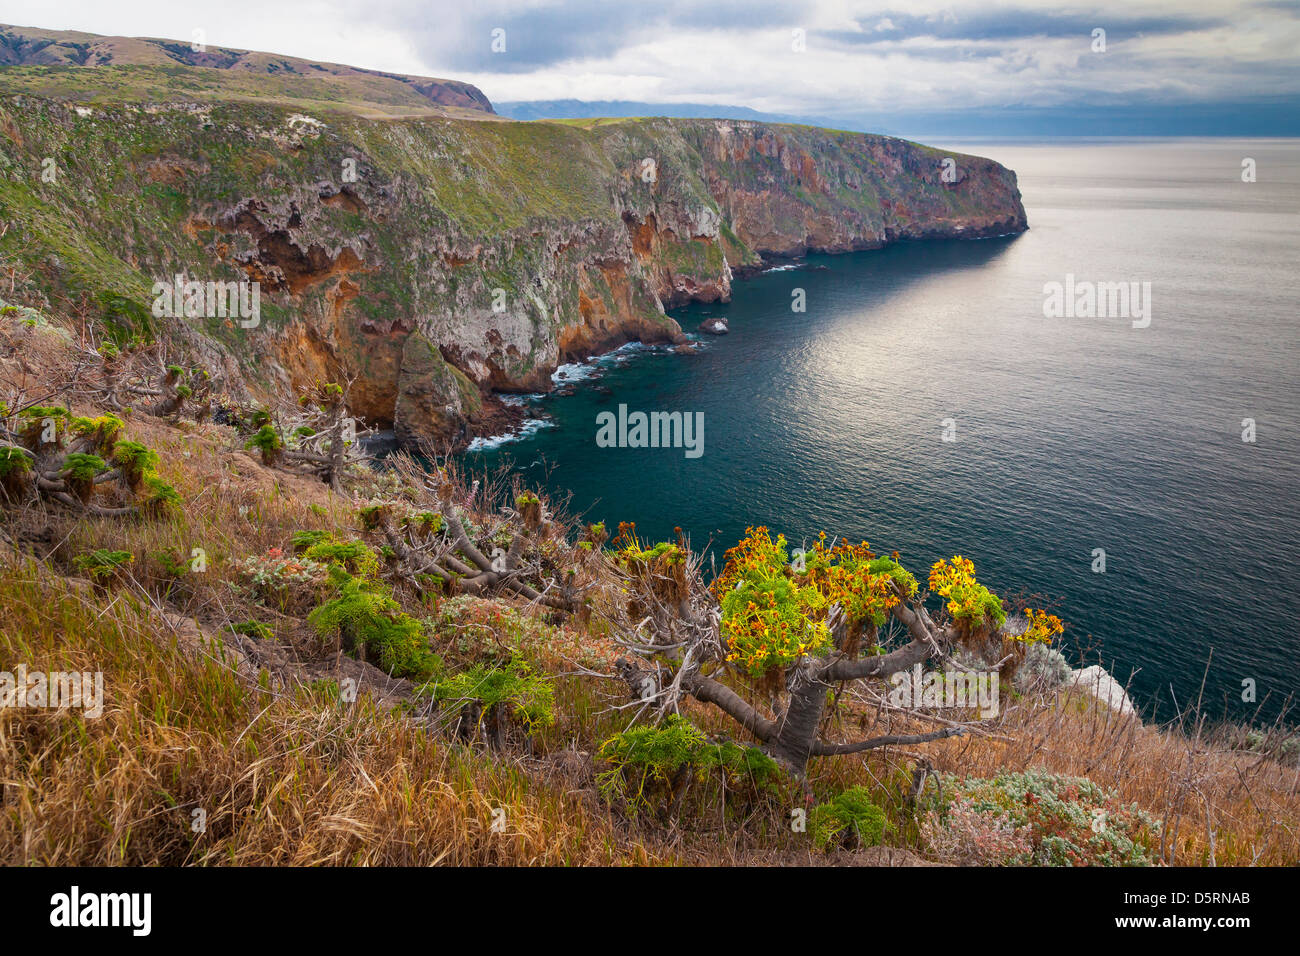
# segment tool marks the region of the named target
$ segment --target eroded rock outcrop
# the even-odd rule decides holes
[[[1023,230],[1026,220],[1013,173],[990,160],[945,153],[887,137],[740,121],[647,119],[584,124],[524,123],[454,119],[371,120],[347,114],[310,116],[275,107],[217,103],[85,108],[51,99],[7,95],[0,102],[0,201],[11,232],[3,241],[32,265],[35,285],[52,301],[77,290],[93,309],[116,303],[103,320],[133,335],[162,320],[180,324],[224,386],[253,393],[284,392],[322,378],[351,380],[353,408],[372,425],[393,428],[401,440],[458,444],[502,421],[498,392],[547,390],[556,366],[633,340],[681,343],[682,331],[663,309],[691,301],[728,301],[735,276],[760,266],[763,256],[876,248],[901,238],[985,236]],[[255,327],[214,315],[165,320],[148,318],[154,284],[178,275],[201,280],[254,280],[262,289],[261,317]],[[31,174],[45,156],[73,156],[53,189]]]

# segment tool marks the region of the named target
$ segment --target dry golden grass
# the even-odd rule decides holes
[[[138,601],[122,594],[112,600],[110,613],[86,590],[56,580],[30,563],[10,563],[0,569],[0,670],[22,662],[31,670],[103,670],[108,701],[102,718],[88,719],[75,711],[6,710],[0,718],[0,775],[5,790],[0,823],[0,864],[110,865],[251,864],[527,865],[653,863],[663,859],[561,788],[485,755],[451,748],[402,715],[383,711],[363,699],[346,708],[328,691],[273,694],[239,677],[214,648],[197,657],[188,654]],[[204,833],[191,828],[196,808],[207,812]],[[496,809],[504,810],[498,832],[493,830]]]

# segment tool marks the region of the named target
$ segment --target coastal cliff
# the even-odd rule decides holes
[[[352,410],[373,426],[394,428],[399,440],[459,444],[500,424],[505,411],[496,393],[547,390],[555,367],[634,340],[650,343],[681,341],[682,331],[663,310],[692,301],[728,301],[734,279],[760,266],[763,257],[870,249],[901,239],[991,236],[1027,228],[1014,173],[989,160],[940,151],[894,138],[790,125],[721,120],[641,119],[521,123],[499,119],[476,90],[462,98],[484,109],[401,118],[367,116],[324,98],[304,106],[221,95],[228,80],[217,68],[169,67],[168,93],[160,103],[140,99],[137,87],[153,67],[19,67],[0,71],[0,251],[28,273],[40,306],[60,302],[119,337],[160,335],[209,369],[219,385],[241,396],[287,395],[316,379],[349,380]],[[257,281],[261,312],[255,327],[215,315],[157,317],[156,282]],[[206,83],[203,99],[176,99],[177,71]],[[106,95],[91,76],[126,76],[132,94]]]

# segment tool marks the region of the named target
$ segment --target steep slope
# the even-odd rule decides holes
[[[668,343],[682,334],[663,308],[693,300],[727,301],[734,275],[757,266],[763,256],[875,248],[901,238],[995,235],[1026,228],[1014,173],[986,159],[945,153],[891,138],[786,125],[732,121],[659,119],[530,123],[440,117],[376,121],[340,105],[307,113],[278,104],[196,100],[107,103],[92,90],[68,92],[67,83],[131,68],[64,68],[48,79],[0,68],[0,252],[15,277],[13,293],[129,336],[170,328],[169,339],[201,360],[222,386],[241,394],[286,393],[317,378],[351,379],[354,411],[408,441],[460,442],[498,424],[503,409],[494,392],[547,389],[555,366],[633,340]],[[256,326],[206,312],[186,317],[152,316],[158,285],[179,276],[190,282],[245,280],[259,282],[260,310]],[[176,77],[214,73],[204,68],[175,67]]]
[[[0,24],[0,66],[8,68],[33,67],[27,71],[14,70],[13,79],[24,73],[39,85],[62,84],[86,90],[103,84],[94,97],[99,102],[154,98],[160,91],[225,99],[256,99],[283,102],[347,103],[351,108],[378,115],[458,115],[464,112],[493,114],[491,103],[481,91],[469,83],[428,77],[394,74],[273,54],[211,46],[192,41],[102,36],[72,31],[57,31]],[[197,68],[177,73],[176,67]]]

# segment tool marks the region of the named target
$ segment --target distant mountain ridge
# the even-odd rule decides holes
[[[495,114],[487,95],[470,83],[446,79],[390,73],[261,52],[213,46],[197,50],[188,42],[154,38],[113,37],[72,31],[59,31],[0,24],[0,67],[129,67],[160,68],[182,66],[219,70],[252,77],[263,75],[281,81],[317,81],[331,90],[362,91],[367,100],[406,102],[417,108],[425,100],[429,106]]]
[[[660,116],[678,118],[709,118],[771,122],[809,123],[810,119],[788,115],[767,113],[740,106],[694,103],[658,103],[618,100],[588,101],[573,99],[552,100],[501,101],[494,106],[498,114],[516,120],[610,118],[628,118],[648,116]],[[823,126],[834,124],[816,123]]]

